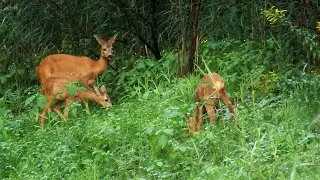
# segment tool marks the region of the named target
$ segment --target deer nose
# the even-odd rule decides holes
[[[106,104],[107,102],[107,107],[111,107],[112,105],[112,103],[108,100],[110,99],[105,99]]]
[[[108,56],[109,57],[113,57],[115,55],[113,53],[109,53]]]

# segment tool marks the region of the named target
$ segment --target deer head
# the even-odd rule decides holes
[[[116,38],[118,34],[116,34],[112,37],[107,41],[106,41],[98,36],[96,35],[94,35],[95,38],[100,45],[101,47],[101,57],[105,59],[107,59],[111,56],[113,55],[113,45],[116,40]]]
[[[95,94],[96,92],[97,96],[102,97],[104,101],[98,102],[102,105],[107,109],[112,106],[112,105],[109,95],[107,93],[106,89],[104,85],[103,84],[100,88],[100,89],[96,86],[94,86]]]

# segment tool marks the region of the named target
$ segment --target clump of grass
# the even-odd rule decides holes
[[[187,123],[183,116],[186,112],[191,112],[194,104],[193,94],[200,77],[196,75],[185,78],[175,78],[171,69],[174,59],[172,55],[164,65],[152,63],[148,60],[138,63],[136,68],[126,72],[113,81],[119,86],[116,93],[110,92],[116,96],[120,97],[113,107],[106,111],[98,106],[92,107],[90,115],[80,111],[66,122],[61,121],[54,113],[50,114],[44,129],[39,129],[39,123],[34,121],[34,112],[38,109],[34,107],[27,112],[16,115],[1,103],[4,115],[0,115],[0,177],[4,179],[60,179],[65,178],[70,179],[171,179],[269,179],[318,179],[319,153],[319,134],[310,127],[317,127],[312,119],[319,111],[319,77],[295,72],[281,75],[281,71],[271,72],[262,65],[254,66],[252,61],[242,57],[247,52],[235,53],[230,51],[219,57],[215,55],[206,56],[205,63],[210,59],[217,60],[216,64],[211,63],[205,69],[220,72],[226,81],[226,87],[236,109],[236,126],[225,120],[224,107],[219,110],[218,124],[206,124],[203,130],[191,138],[188,133]],[[31,97],[26,104],[40,104]],[[248,64],[244,66],[237,66],[243,62]],[[236,64],[227,66],[231,61]]]
[[[319,104],[319,98],[312,102],[306,101],[305,96],[312,96],[313,91],[305,91],[311,86],[302,86],[290,96],[280,96],[262,99],[250,97],[250,91],[244,91],[248,98],[236,104],[236,125],[225,121],[221,112],[217,124],[205,125],[204,130],[198,133],[193,138],[188,135],[187,123],[183,117],[184,113],[192,110],[193,100],[193,91],[199,78],[198,77],[176,79],[174,84],[146,92],[115,105],[108,111],[96,109],[91,109],[91,115],[84,114],[78,117],[70,118],[66,123],[54,118],[49,119],[44,129],[40,129],[26,113],[16,118],[14,125],[12,120],[7,120],[8,133],[11,137],[0,144],[1,178],[18,179],[42,178],[46,177],[50,179],[66,178],[97,179],[105,178],[138,179],[172,179],[176,178],[191,179],[225,179],[252,178],[256,179],[279,178],[299,178],[315,179],[319,178],[318,169],[320,162],[318,157],[319,141],[319,135],[308,130],[313,114]]]

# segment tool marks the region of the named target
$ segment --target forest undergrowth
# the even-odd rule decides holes
[[[309,70],[302,70],[303,64],[295,67],[276,64],[287,62],[284,60],[275,62],[275,66],[264,63],[264,59],[271,55],[253,42],[227,41],[229,42],[209,43],[203,45],[199,58],[199,70],[194,74],[185,78],[176,77],[174,72],[175,52],[166,52],[161,64],[148,59],[140,59],[131,70],[121,72],[116,78],[110,69],[97,81],[108,85],[114,105],[107,111],[92,103],[89,114],[83,111],[80,104],[76,104],[71,110],[71,117],[64,122],[54,113],[50,113],[44,128],[39,128],[39,122],[35,122],[35,113],[41,110],[42,98],[38,91],[38,86],[33,87],[24,96],[26,109],[17,114],[10,111],[2,100],[0,120],[0,179],[7,179],[200,179],[319,179],[320,153],[320,119],[317,115],[320,111],[320,76]],[[234,105],[236,121],[235,125],[229,122],[230,115],[223,104],[218,112],[218,124],[205,124],[204,129],[192,137],[188,134],[187,123],[183,116],[187,112],[191,113],[194,105],[193,95],[195,87],[203,75],[201,71],[207,72],[205,66],[209,67],[210,71],[218,72],[225,79],[227,91]],[[279,54],[273,54],[273,58],[289,58]]]

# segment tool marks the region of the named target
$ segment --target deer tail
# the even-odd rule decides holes
[[[214,84],[214,89],[215,87],[216,92],[220,92],[224,87],[224,83],[220,81],[216,81]]]

